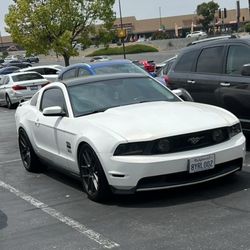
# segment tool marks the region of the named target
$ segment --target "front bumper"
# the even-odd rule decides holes
[[[176,153],[162,155],[140,156],[114,156],[100,155],[101,162],[107,177],[108,182],[111,186],[113,191],[117,193],[133,193],[137,191],[142,191],[171,188],[190,185],[208,181],[214,179],[221,177],[239,170],[241,169],[245,158],[245,136],[241,133],[229,140],[223,143],[208,147],[199,149]],[[215,169],[204,171],[193,174],[188,173],[188,162],[190,158],[200,157],[211,154],[215,154]]]

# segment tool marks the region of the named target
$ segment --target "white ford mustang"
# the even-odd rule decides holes
[[[37,171],[48,164],[59,167],[81,178],[84,188],[89,198],[96,201],[101,201],[112,191],[116,193],[133,193],[139,191],[154,190],[195,184],[218,178],[241,170],[245,156],[245,139],[238,119],[230,112],[214,106],[182,101],[169,90],[149,76],[134,74],[118,74],[111,76],[96,76],[85,78],[74,79],[67,82],[57,82],[49,84],[36,93],[31,100],[21,104],[16,111],[16,122],[20,152],[24,167],[29,171]]]

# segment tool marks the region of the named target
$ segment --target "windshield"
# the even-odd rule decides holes
[[[99,75],[100,74],[106,74],[123,73],[142,73],[146,74],[144,73],[146,72],[139,67],[132,63],[124,63],[122,64],[107,64],[99,65],[94,67],[94,71]]]
[[[148,77],[115,79],[111,80],[93,82],[86,84],[81,84],[73,86],[68,87],[69,96],[71,101],[73,112],[76,117],[99,112],[103,112],[110,108],[146,102],[165,101],[179,101],[179,99],[170,91],[156,81]]]

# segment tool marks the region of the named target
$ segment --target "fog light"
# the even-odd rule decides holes
[[[224,135],[222,130],[221,129],[217,129],[213,131],[212,136],[214,142],[219,143],[223,141],[224,139]]]
[[[166,153],[170,151],[170,143],[168,139],[162,139],[158,141],[157,144],[156,148],[158,153]]]

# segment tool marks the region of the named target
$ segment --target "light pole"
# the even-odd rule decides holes
[[[123,29],[123,25],[122,16],[121,5],[120,0],[119,1],[119,6],[120,20],[120,27],[122,31]],[[124,59],[126,59],[126,54],[125,49],[124,38],[121,38],[122,42],[123,50]]]
[[[160,25],[160,30],[162,30],[162,20],[161,11],[161,7],[159,7],[159,11]]]

